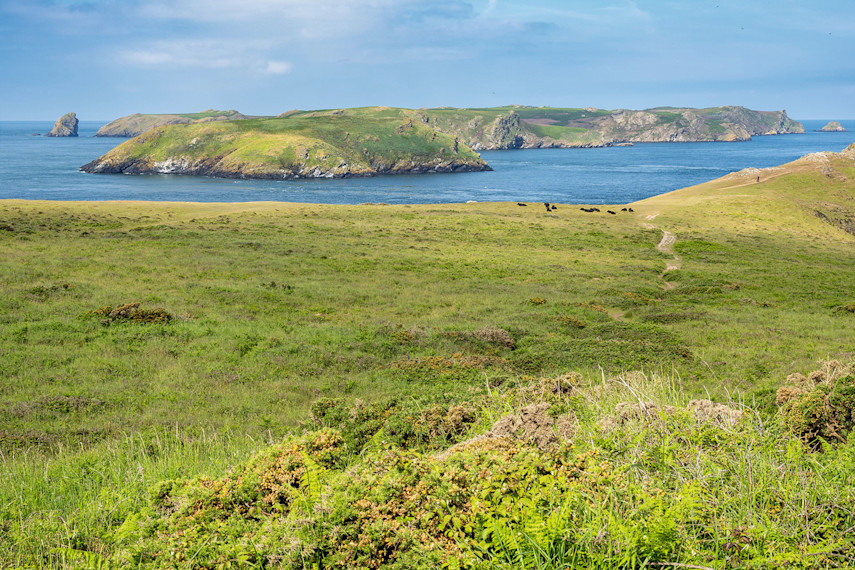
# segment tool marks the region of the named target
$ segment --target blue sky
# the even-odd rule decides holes
[[[796,119],[853,119],[855,96],[855,3],[850,0],[601,0],[597,1],[409,0],[0,0],[0,120],[51,119],[71,110],[82,120],[108,120],[131,113],[191,112],[210,108],[235,109],[247,114],[278,114],[288,110],[380,105],[411,107],[448,106],[488,106],[513,104],[636,109],[667,105],[699,107],[732,104],[763,110],[785,109]]]

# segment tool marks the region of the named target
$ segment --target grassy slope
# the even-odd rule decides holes
[[[325,171],[359,174],[373,172],[379,164],[404,166],[440,160],[482,163],[477,155],[463,145],[455,152],[453,139],[400,116],[384,116],[378,113],[370,117],[345,113],[340,115],[328,114],[294,114],[284,118],[252,119],[166,127],[148,132],[117,147],[101,158],[106,163],[139,161],[146,164],[168,159],[194,161],[212,160],[216,168],[224,172],[242,172],[248,175],[276,175],[321,169]]]
[[[853,237],[841,229],[855,198],[851,161],[835,158],[829,163],[797,163],[781,169],[751,172],[633,204],[635,214],[587,214],[566,206],[551,214],[510,204],[339,207],[291,204],[199,204],[2,202],[0,212],[3,258],[0,262],[0,365],[3,377],[0,435],[4,456],[0,532],[12,537],[0,552],[5,564],[47,560],[56,545],[109,553],[138,531],[117,526],[147,503],[145,489],[160,479],[213,474],[296,427],[312,402],[327,395],[378,403],[390,395],[417,403],[415,410],[487,397],[486,386],[501,384],[509,399],[489,404],[468,427],[477,433],[505,410],[522,404],[512,390],[539,377],[579,371],[590,381],[601,376],[627,378],[626,371],[640,368],[672,376],[676,385],[641,382],[635,389],[660,401],[684,405],[688,395],[739,390],[760,410],[772,410],[765,388],[779,386],[788,372],[812,370],[818,358],[850,358],[855,318],[834,308],[852,302]],[[816,459],[799,454],[797,444],[758,425],[732,435],[679,424],[649,434],[643,426],[603,440],[594,422],[619,399],[632,399],[616,379],[603,401],[572,398],[564,404],[582,418],[577,453],[602,452],[607,466],[583,468],[599,478],[603,468],[633,482],[630,488],[577,487],[594,504],[627,506],[585,511],[593,543],[605,516],[628,521],[616,543],[662,560],[712,564],[710,557],[735,556],[726,545],[744,539],[819,565],[821,557],[799,558],[798,550],[831,545],[808,538],[818,524],[828,524],[827,537],[840,538],[838,524],[851,527],[850,448]],[[165,308],[179,318],[168,324],[102,323],[88,311],[131,301]],[[654,249],[665,230],[675,233],[681,268],[664,276],[677,287],[663,290],[662,270],[671,257]],[[656,526],[656,544],[639,542],[645,519],[663,525],[677,516],[680,511],[678,536]],[[478,339],[484,327],[503,327],[514,338],[516,348]],[[705,525],[717,534],[691,542],[707,559],[673,546]],[[178,545],[217,559],[217,549],[179,538]],[[376,487],[367,462],[347,479]],[[690,511],[698,491],[709,511]],[[333,469],[326,483],[342,488]],[[656,503],[660,487],[672,502]],[[658,437],[656,450],[639,443]],[[696,476],[700,491],[683,484]]]
[[[156,114],[134,114],[116,119],[100,128],[96,136],[134,136],[156,127],[170,124],[202,122],[214,120],[222,120],[243,119],[247,117],[236,111],[207,110],[196,113]]]
[[[682,268],[665,277],[679,286],[670,294],[676,299],[701,283],[735,283],[740,288],[728,294],[729,299],[721,306],[704,304],[709,316],[687,331],[703,349],[702,356],[722,375],[760,379],[773,369],[772,354],[788,354],[798,361],[828,342],[829,354],[846,353],[847,323],[834,315],[833,308],[848,302],[844,283],[850,279],[852,233],[841,230],[855,215],[852,160],[838,157],[826,164],[803,159],[785,166],[760,170],[751,169],[702,185],[662,195],[637,203],[634,209],[645,217],[657,216],[649,223],[677,234],[676,252],[682,259]],[[738,371],[734,366],[736,361],[752,367]],[[689,307],[698,302],[689,297],[683,305]],[[825,219],[816,214],[824,210],[829,214]],[[749,306],[762,308],[758,310],[745,310]]]

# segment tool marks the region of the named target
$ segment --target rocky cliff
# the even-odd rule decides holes
[[[158,127],[120,145],[105,155],[81,167],[83,171],[93,173],[149,174],[158,173],[201,175],[226,178],[287,179],[306,178],[333,178],[416,173],[482,171],[491,169],[475,152],[452,136],[440,133],[411,119],[396,117],[368,117],[341,112],[337,115],[327,114],[175,125]]]
[[[671,108],[658,108],[639,111],[622,109],[611,111],[588,108],[583,109],[528,107],[515,106],[503,108],[481,109],[422,109],[415,112],[421,121],[440,131],[456,135],[476,150],[491,150],[521,148],[556,148],[607,146],[636,142],[682,142],[750,140],[751,136],[805,132],[803,126],[787,116],[785,111],[766,112],[749,110],[743,107],[721,107],[705,109]]]
[[[75,113],[71,112],[64,115],[58,119],[50,132],[45,135],[49,137],[78,137],[78,120]]]
[[[95,137],[135,137],[155,127],[177,124],[187,124],[213,121],[236,120],[249,118],[234,110],[223,111],[213,110],[208,110],[198,113],[174,114],[133,114],[114,120],[100,128],[96,133]]]

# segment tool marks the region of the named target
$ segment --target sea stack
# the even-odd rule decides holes
[[[822,132],[846,132],[846,129],[837,121],[831,121],[819,130]]]
[[[51,137],[78,137],[78,120],[75,113],[71,112],[64,115],[57,120],[53,128],[46,136]]]

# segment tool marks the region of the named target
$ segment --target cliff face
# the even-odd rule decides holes
[[[153,128],[176,124],[187,124],[204,122],[247,119],[245,115],[233,110],[226,111],[209,110],[199,113],[177,114],[134,114],[114,120],[100,128],[96,133],[95,137],[135,137]]]
[[[176,125],[155,128],[120,145],[105,155],[81,167],[83,171],[93,173],[149,174],[160,173],[201,175],[225,178],[289,179],[304,178],[336,178],[407,173],[483,171],[491,169],[477,154],[454,138],[408,119],[392,118],[373,118],[326,114],[322,115]]]
[[[683,142],[748,140],[753,136],[804,132],[803,125],[788,118],[785,111],[767,112],[750,110],[743,107],[723,107],[706,109],[660,108],[640,111],[630,110],[605,111],[591,108],[577,109],[516,107],[488,109],[434,109],[417,111],[421,120],[439,131],[455,134],[476,150],[493,150],[519,148],[537,148],[609,146],[629,142]]]
[[[78,120],[75,113],[71,112],[64,115],[57,120],[53,128],[46,136],[51,137],[78,137]]]

